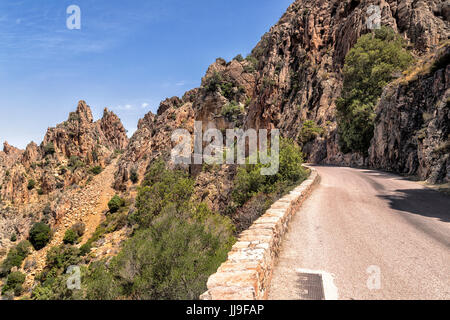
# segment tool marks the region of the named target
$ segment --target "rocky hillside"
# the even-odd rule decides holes
[[[113,113],[105,109],[103,116],[100,120],[94,122],[91,110],[84,101],[80,101],[75,112],[70,113],[68,120],[53,128],[49,128],[40,146],[32,142],[23,151],[11,146],[5,142],[3,150],[0,154],[0,183],[1,187],[0,220],[0,246],[6,248],[10,237],[13,233],[20,239],[26,237],[31,223],[40,220],[43,216],[43,212],[47,212],[49,223],[55,225],[64,217],[68,200],[66,194],[82,185],[89,184],[93,176],[111,163],[128,144],[126,132],[119,118]]]
[[[192,132],[194,120],[203,122],[203,128],[213,126],[221,130],[234,127],[251,128],[279,128],[283,136],[299,141],[302,126],[309,120],[320,128],[321,134],[305,142],[300,142],[310,162],[349,165],[370,165],[377,168],[418,176],[436,183],[448,181],[446,160],[444,147],[438,154],[431,150],[448,142],[448,106],[444,103],[433,127],[429,128],[429,136],[434,136],[433,146],[425,146],[427,157],[418,149],[424,149],[423,143],[408,144],[407,150],[401,150],[405,142],[415,139],[424,124],[419,121],[411,128],[411,124],[396,119],[397,105],[406,103],[411,92],[416,92],[423,80],[430,85],[421,88],[430,98],[422,101],[422,96],[417,95],[412,99],[419,103],[425,103],[430,109],[435,108],[437,101],[446,101],[447,86],[445,72],[437,71],[431,77],[423,76],[411,82],[403,83],[395,101],[388,103],[383,97],[378,108],[376,133],[371,150],[370,160],[357,153],[345,154],[340,150],[336,119],[336,99],[340,96],[343,83],[342,71],[345,57],[360,36],[371,31],[367,27],[368,9],[371,4],[380,5],[382,25],[390,27],[404,38],[410,50],[418,60],[412,69],[419,69],[420,61],[429,55],[435,56],[438,49],[449,37],[449,6],[443,1],[365,1],[361,0],[333,1],[299,0],[294,2],[276,25],[265,35],[247,58],[239,56],[228,63],[220,58],[210,66],[199,88],[189,91],[182,99],[175,97],[162,102],[156,115],[149,113],[139,123],[138,130],[131,139],[129,147],[119,163],[115,185],[118,190],[124,190],[132,184],[129,178],[133,175],[142,178],[149,163],[155,158],[163,155],[167,158],[171,149],[170,134],[175,128],[186,128]],[[212,175],[202,172],[198,178],[198,190],[215,190],[203,196],[213,208],[224,207],[233,175],[232,169],[225,167]],[[394,137],[386,128],[393,129],[394,125],[397,144],[385,141]],[[423,118],[409,109],[402,112],[413,118]],[[434,110],[423,111],[434,118]],[[193,174],[199,173],[198,168],[192,167]]]
[[[114,152],[126,149],[128,141],[125,130],[119,118],[113,113],[105,109],[102,119],[94,122],[91,110],[84,101],[80,101],[75,112],[70,114],[68,120],[58,125],[54,128],[49,128],[40,146],[31,141],[24,151],[16,149],[5,142],[4,149],[0,154],[1,163],[0,178],[2,182],[1,196],[3,200],[15,203],[24,203],[37,198],[38,194],[48,194],[55,190],[78,183],[85,179],[85,170],[76,170],[81,168],[86,169],[95,166],[105,166],[108,160]]]
[[[384,169],[408,175],[415,175],[422,180],[426,180],[430,183],[450,182],[450,92],[449,88],[450,72],[449,60],[450,54],[450,47],[447,43],[435,52],[426,55],[403,76],[385,89],[376,111],[376,127],[370,150],[369,165],[374,168]]]

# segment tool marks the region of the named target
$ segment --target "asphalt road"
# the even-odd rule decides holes
[[[279,300],[304,298],[305,288],[300,281],[298,268],[324,272],[332,275],[339,299],[450,299],[450,196],[425,188],[420,184],[401,177],[376,171],[339,167],[315,166],[321,177],[321,181],[291,222],[289,231],[284,240],[278,263],[275,268],[268,299]]]

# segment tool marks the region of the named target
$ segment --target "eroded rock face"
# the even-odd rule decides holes
[[[372,167],[384,169],[405,174],[418,176],[422,180],[427,180],[431,183],[446,183],[450,181],[450,91],[449,87],[450,75],[450,68],[448,64],[437,70],[429,70],[435,61],[450,56],[450,45],[437,52],[435,57],[426,57],[432,62],[424,64],[425,74],[421,74],[409,80],[408,75],[386,88],[377,108],[377,117],[374,137],[371,144],[369,162]]]
[[[250,105],[247,127],[278,127],[284,136],[297,139],[302,124],[307,120],[312,120],[327,131],[325,141],[319,138],[312,146],[308,147],[308,161],[342,164],[364,164],[364,159],[357,155],[343,155],[337,146],[338,136],[336,130],[335,101],[340,95],[343,80],[341,72],[346,54],[362,34],[367,32],[368,8],[374,1],[322,1],[304,0],[293,3],[277,24],[262,39],[252,53],[259,59],[259,71],[254,95],[257,99]],[[431,50],[442,41],[447,39],[449,34],[449,24],[444,13],[449,4],[442,1],[406,1],[383,0],[375,2],[381,7],[382,24],[390,26],[408,41],[418,55]]]
[[[159,110],[160,115],[158,116],[150,112],[146,114],[144,118],[139,121],[137,130],[133,135],[126,150],[119,160],[114,187],[118,190],[124,190],[133,184],[130,178],[133,172],[137,177],[137,181],[142,180],[147,168],[152,161],[161,157],[167,160],[170,158],[170,152],[173,146],[171,139],[172,133],[177,129],[187,129],[193,133],[194,122],[194,114],[191,102],[178,99],[176,104],[168,103],[168,99],[163,103]]]
[[[75,112],[71,113],[67,121],[53,128],[49,128],[40,147],[32,141],[23,151],[4,143],[4,150],[0,154],[0,247],[7,248],[14,244],[9,240],[12,234],[16,235],[19,240],[25,238],[29,229],[33,223],[42,219],[52,225],[59,223],[64,217],[67,211],[67,198],[71,198],[71,191],[76,190],[79,184],[86,183],[93,176],[89,172],[90,168],[98,165],[104,167],[111,162],[117,151],[125,149],[128,143],[126,132],[118,117],[106,109],[101,120],[94,122],[91,109],[84,101],[80,101]]]
[[[2,165],[0,172],[0,181],[2,185],[0,192],[2,199],[18,204],[24,204],[32,200],[38,200],[38,192],[46,194],[87,179],[86,170],[95,165],[105,166],[115,151],[125,149],[128,143],[126,132],[118,117],[113,113],[105,110],[103,118],[94,123],[91,109],[84,101],[80,101],[75,112],[71,113],[67,121],[53,128],[49,128],[40,147],[33,142],[27,146],[24,152],[5,143],[4,151],[0,153],[0,161]]]
[[[248,59],[237,58],[229,62],[219,58],[208,69],[202,81],[201,87],[188,92],[181,98],[174,97],[161,102],[157,115],[149,114],[139,121],[139,126],[119,164],[115,185],[116,189],[123,190],[129,186],[130,171],[137,172],[140,180],[152,160],[162,156],[167,159],[174,144],[169,139],[174,129],[184,128],[193,133],[193,121],[202,121],[204,131],[212,126],[223,131],[230,128],[259,129],[278,128],[283,136],[297,140],[303,123],[307,120],[311,120],[324,129],[325,134],[302,146],[309,162],[344,165],[367,165],[369,160],[358,154],[343,154],[339,148],[335,114],[336,100],[340,95],[343,81],[342,72],[345,56],[361,35],[370,31],[367,26],[369,5],[380,5],[382,24],[389,26],[402,35],[417,56],[434,51],[437,45],[449,37],[448,3],[436,0],[427,1],[389,0],[372,1],[366,0],[298,0],[293,3],[279,21],[261,40],[252,52],[252,57]],[[191,166],[190,171],[197,179],[196,196],[206,201],[214,209],[223,208],[229,199],[229,190],[232,186],[232,174],[224,174],[226,167],[220,167],[215,174],[202,172],[202,168]],[[378,168],[406,172],[402,166],[392,166],[396,158],[382,154],[381,159],[372,157],[370,163]],[[436,162],[430,161],[431,157],[418,156],[421,160],[415,160],[411,167],[417,167],[421,177],[428,178]],[[226,115],[226,105],[242,106],[242,112],[237,115]],[[402,96],[411,94],[406,91],[399,93],[399,100],[385,106],[386,111],[395,108],[395,104],[410,99]],[[391,124],[377,126],[377,131],[389,130],[396,126],[394,120]],[[400,134],[403,143],[410,138],[407,131]],[[391,152],[403,153],[398,146],[393,146]],[[438,120],[436,130],[445,131]],[[415,174],[415,170],[407,169],[407,173]],[[205,190],[213,190],[212,194],[207,195]],[[410,154],[405,154],[406,158],[415,158]],[[447,89],[445,83],[439,90]],[[406,117],[416,117],[412,113]],[[429,100],[430,106],[435,102]]]
[[[202,122],[203,132],[212,127],[221,130],[243,126],[247,111],[245,104],[252,98],[255,81],[255,72],[248,69],[250,62],[234,60],[228,63],[222,59],[218,59],[209,68],[205,76],[202,80],[202,87],[187,92],[181,99],[177,97],[168,98],[159,105],[157,115],[149,113],[139,121],[137,130],[132,137],[125,153],[119,163],[114,186],[117,190],[124,190],[132,184],[129,180],[132,172],[138,175],[138,180],[142,179],[149,164],[154,160],[161,157],[169,161],[171,149],[176,145],[171,139],[172,133],[178,129],[186,129],[192,135],[194,131],[194,121]],[[223,108],[230,104],[235,105],[242,109],[238,115],[223,115]],[[230,188],[230,180],[219,178],[217,183],[224,188],[212,187],[216,190],[225,190]],[[195,177],[201,173],[201,166],[192,166],[188,168]],[[205,187],[207,183],[204,176],[200,174],[197,190]],[[211,206],[212,208],[225,206],[215,201]],[[210,80],[216,76],[217,83]],[[211,196],[211,198],[218,199],[221,197]],[[215,179],[211,178],[211,183]]]
[[[100,123],[100,128],[103,133],[105,137],[107,142],[111,144],[111,146],[117,150],[125,150],[127,146],[128,142],[128,138],[126,134],[126,131],[121,121],[118,116],[114,113],[105,108],[104,111],[103,116],[100,120],[99,125]]]
[[[127,146],[128,140],[125,129],[117,116],[106,109],[103,114],[103,118],[94,123],[90,107],[83,101],[79,101],[76,112],[70,114],[68,120],[54,128],[49,128],[41,146],[46,153],[45,148],[52,144],[55,150],[54,154],[58,160],[63,160],[64,158],[77,157],[81,159],[87,164],[99,163],[103,165],[114,150],[123,150]]]

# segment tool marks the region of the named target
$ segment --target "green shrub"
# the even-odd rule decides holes
[[[43,248],[47,245],[50,240],[52,235],[50,227],[46,224],[41,222],[37,223],[35,223],[32,227],[30,231],[29,240],[33,246],[36,250],[39,250]]]
[[[10,273],[7,279],[6,285],[2,288],[2,294],[6,293],[6,292],[10,291],[14,292],[14,295],[17,296],[21,295],[23,291],[22,285],[24,282],[26,277],[24,273],[18,272],[13,272],[11,273]]]
[[[250,63],[249,67],[244,71],[250,72],[248,73],[253,73],[258,67],[259,63],[258,59],[251,55],[250,55],[246,57],[246,60]]]
[[[46,265],[42,273],[36,276],[36,280],[40,282],[33,290],[31,297],[34,300],[80,300],[84,298],[83,291],[81,290],[72,290],[68,288],[67,284],[70,274],[67,274],[68,267],[74,265],[79,265],[81,260],[79,256],[79,251],[76,247],[69,245],[61,245],[61,246],[51,248],[47,254]],[[85,268],[81,266],[81,278],[83,281]]]
[[[240,54],[239,54],[232,60],[235,60],[239,62],[245,61],[244,60],[244,59],[242,55]]]
[[[67,283],[69,279],[70,275],[68,274],[62,274],[52,278],[49,282],[35,286],[32,292],[31,299],[34,300],[53,300],[57,301],[68,300],[73,300],[78,301],[84,299],[84,295],[82,290],[73,290],[68,288]]]
[[[280,139],[279,170],[275,175],[269,176],[261,175],[261,168],[264,166],[260,164],[252,165],[248,165],[239,168],[234,181],[234,188],[232,192],[232,199],[241,207],[244,203],[259,193],[271,194],[272,193],[282,194],[294,186],[298,185],[307,178],[308,174],[305,168],[302,167],[303,161],[303,155],[300,148],[292,141],[287,139]]]
[[[393,78],[393,73],[405,70],[412,61],[412,56],[405,48],[405,44],[402,38],[389,28],[384,27],[359,38],[356,44],[349,52],[346,57],[343,73],[344,77],[344,84],[341,97],[337,102],[337,115],[340,147],[343,152],[359,152],[367,155],[370,142],[373,136],[375,115],[374,108],[381,95],[383,89]]]
[[[178,207],[185,206],[193,193],[194,189],[194,182],[185,172],[178,170],[166,170],[164,161],[156,161],[150,168],[143,182],[136,199],[136,212],[131,215],[131,220],[143,227],[148,227],[154,217],[158,215],[164,207],[174,204]]]
[[[44,147],[44,153],[45,157],[47,155],[52,155],[56,152],[54,144],[51,142],[47,144]]]
[[[75,244],[79,241],[79,237],[77,233],[72,229],[68,229],[65,233],[65,235],[63,239],[64,244]]]
[[[132,169],[130,172],[130,180],[131,180],[133,184],[136,184],[137,183],[139,178],[138,179],[138,174],[136,169]]]
[[[132,299],[149,299],[153,300],[180,299],[189,299],[196,300],[200,294],[206,290],[206,283],[209,275],[213,274],[225,259],[234,241],[231,230],[224,227],[221,223],[209,218],[202,222],[196,219],[192,219],[171,207],[163,212],[160,216],[154,219],[149,229],[138,231],[131,239],[127,241],[123,249],[111,264],[115,275],[119,275],[120,283],[123,295]]]
[[[230,103],[223,106],[221,112],[222,116],[226,118],[228,122],[235,122],[238,118],[240,116],[244,113],[244,107],[240,105],[234,101]]]
[[[115,195],[108,203],[108,207],[111,213],[115,213],[115,212],[119,211],[119,209],[125,205],[125,201],[117,195]]]
[[[31,246],[30,242],[26,240],[20,242],[14,247],[10,249],[7,256],[0,266],[0,277],[4,277],[10,272],[13,267],[21,267],[22,263],[29,254]]]
[[[305,144],[324,134],[324,129],[316,124],[313,120],[308,120],[303,123],[302,129],[300,131],[299,141],[301,144]]]
[[[16,242],[17,241],[17,237],[16,233],[13,233],[10,238],[11,243],[12,242]]]
[[[72,156],[69,158],[69,162],[68,165],[71,170],[74,171],[79,168],[81,168],[85,166],[84,162],[77,156]]]
[[[89,170],[90,172],[91,173],[95,175],[96,175],[100,174],[103,170],[101,166],[95,166],[93,167]]]
[[[100,261],[92,264],[90,266],[86,276],[84,277],[83,282],[86,288],[86,299],[91,300],[113,300],[117,299],[121,292],[120,285],[117,280],[113,275],[111,271],[106,267],[104,262]]]
[[[27,189],[30,190],[34,189],[36,184],[35,180],[31,179],[29,180],[28,181]]]
[[[223,80],[221,73],[215,72],[210,77],[205,80],[205,82],[204,87],[207,92],[216,92],[218,89]]]
[[[47,286],[38,285],[33,289],[32,294],[31,296],[32,300],[41,300],[45,301],[52,300],[53,294],[54,294],[54,290],[49,286],[45,287]]]
[[[222,95],[229,100],[232,100],[235,95],[235,86],[232,82],[224,81],[219,86],[221,90]]]
[[[86,256],[89,252],[90,254],[91,248],[92,250],[92,246],[91,242],[88,242],[86,243],[80,247],[80,250],[79,255],[82,256]]]
[[[76,265],[80,262],[79,253],[79,249],[71,245],[62,245],[57,247],[53,247],[48,251],[46,259],[46,267],[45,267],[47,271],[53,271],[57,274],[60,274],[66,271],[67,268],[72,265]]]
[[[218,72],[214,72],[210,77],[205,80],[204,87],[206,91],[211,93],[216,92],[220,89],[220,93],[226,98],[231,101],[236,94],[242,94],[245,90],[242,88],[235,88],[237,87],[233,82],[228,79],[224,79],[223,75]]]

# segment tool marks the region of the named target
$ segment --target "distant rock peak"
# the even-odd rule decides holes
[[[5,141],[3,145],[3,152],[8,155],[21,152],[21,150],[11,145],[6,141]]]
[[[91,109],[86,103],[84,100],[80,100],[78,103],[77,109],[76,110],[76,114],[80,116],[81,120],[84,120],[88,122],[93,122],[93,118]]]

